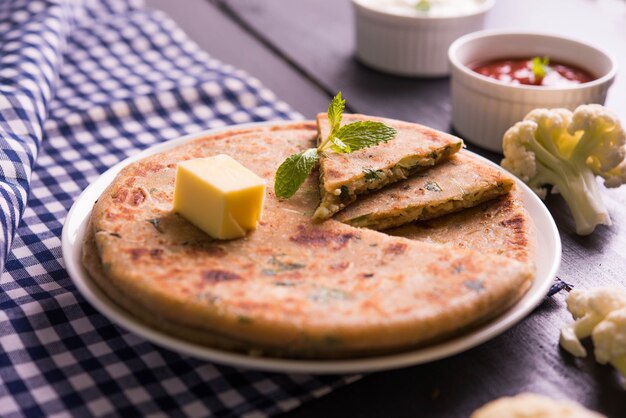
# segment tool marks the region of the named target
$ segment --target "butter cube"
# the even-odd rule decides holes
[[[188,160],[178,164],[176,174],[174,198],[174,210],[209,235],[217,239],[231,239],[245,236],[247,231],[254,230],[261,216],[265,193],[265,181],[228,155],[218,155],[213,157]]]

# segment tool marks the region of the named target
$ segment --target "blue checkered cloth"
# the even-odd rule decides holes
[[[273,374],[238,370],[184,357],[157,347],[107,321],[79,295],[68,276],[61,255],[61,232],[68,210],[83,189],[109,167],[148,146],[186,134],[237,123],[300,117],[256,80],[200,51],[163,13],[143,10],[136,2],[118,0],[13,0],[0,1],[0,265],[6,266],[0,282],[0,417],[76,416],[172,416],[261,417],[285,411],[347,382],[347,378]]]

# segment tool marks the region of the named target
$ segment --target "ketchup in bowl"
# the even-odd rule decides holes
[[[469,68],[478,73],[505,83],[514,85],[518,84],[527,85],[555,87],[561,87],[585,83],[596,79],[590,73],[578,67],[568,64],[556,62],[537,62],[538,58],[532,58],[528,59],[503,59],[484,62],[469,66]]]

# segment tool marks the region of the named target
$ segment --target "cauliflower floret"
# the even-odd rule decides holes
[[[594,328],[592,335],[592,339],[594,346],[594,352],[596,360],[602,364],[610,363],[626,378],[626,308],[622,308],[611,312]]]
[[[594,353],[597,361],[602,364],[611,363],[626,379],[626,289],[621,287],[607,287],[584,290],[577,289],[568,294],[567,303],[568,309],[576,320],[573,324],[563,327],[561,331],[560,343],[563,348],[575,356],[586,357],[586,351],[579,340],[591,336],[594,346]],[[626,389],[626,380],[624,385]]]
[[[568,130],[571,135],[576,135],[577,132],[584,132],[580,140],[585,146],[585,152],[590,155],[585,161],[588,167],[597,175],[605,179],[605,187],[617,187],[626,182],[626,164],[624,160],[626,156],[626,149],[624,145],[626,141],[626,136],[620,122],[615,114],[606,112],[602,106],[595,104],[581,107],[574,115]]]
[[[506,151],[507,158],[502,160],[502,166],[509,171],[515,174],[523,181],[527,183],[535,176],[537,171],[535,155],[528,145],[528,142],[532,140],[535,132],[537,128],[537,124],[533,121],[522,121],[506,131],[503,141],[503,147]],[[542,186],[536,189],[532,189],[544,199],[546,190]]]
[[[552,186],[552,191],[560,193],[569,206],[576,224],[576,232],[581,235],[591,234],[598,224],[610,225],[611,221],[596,181],[596,175],[604,178],[606,187],[617,187],[626,182],[626,135],[617,117],[607,109],[600,105],[581,105],[573,112],[566,109],[536,109],[527,114],[523,121],[518,122],[505,133],[503,140],[504,158],[500,164],[530,186],[542,198],[546,197],[546,186]]]
[[[613,311],[626,307],[626,290],[623,288],[606,286],[592,289],[576,289],[570,292],[567,298],[567,307],[576,321],[571,324],[561,329],[560,343],[563,348],[575,356],[582,357],[586,357],[586,351],[580,342],[580,339],[591,336],[594,329],[608,315]]]
[[[588,410],[576,403],[568,401],[556,401],[544,396],[530,393],[526,393],[511,397],[504,397],[494,401],[490,402],[477,410],[471,415],[471,418],[606,418],[604,415]]]

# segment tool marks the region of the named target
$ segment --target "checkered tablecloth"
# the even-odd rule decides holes
[[[120,0],[0,0],[0,263],[5,269],[0,282],[0,417],[124,416],[265,416],[287,410],[347,382],[345,377],[294,376],[237,370],[185,357],[157,347],[109,322],[80,297],[67,274],[61,254],[61,232],[68,210],[81,191],[101,173],[119,161],[150,145],[193,132],[237,123],[299,117],[256,80],[230,66],[218,62],[200,50],[162,13],[142,9],[136,2]]]

